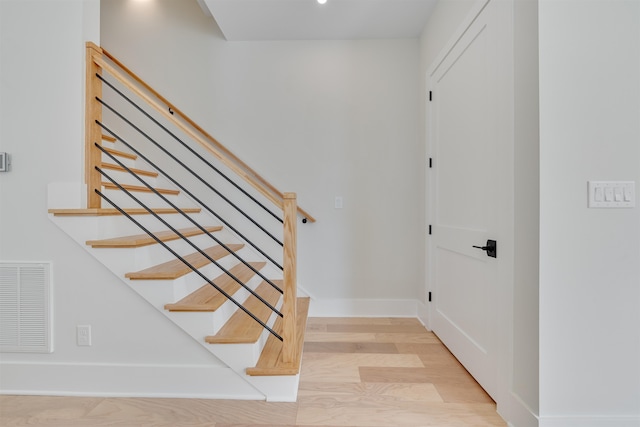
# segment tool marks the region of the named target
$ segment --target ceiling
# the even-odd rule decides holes
[[[213,17],[227,40],[233,41],[284,40],[320,40],[416,38],[420,36],[429,15],[437,0],[329,0],[323,5],[318,4],[316,0],[197,0],[204,12]]]

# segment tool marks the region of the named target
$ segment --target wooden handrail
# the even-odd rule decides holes
[[[112,62],[132,79],[166,106],[166,109],[161,106],[142,91],[133,85],[114,68],[108,65],[104,60],[100,59],[97,64],[147,102],[162,115],[181,129],[247,182],[282,210],[284,195],[275,187],[192,120],[178,108],[157,92],[143,80],[106,50],[102,48],[102,53]],[[315,218],[298,206],[296,211],[310,222],[316,222]],[[175,117],[179,117],[204,138],[198,136]],[[173,114],[168,113],[169,108]]]

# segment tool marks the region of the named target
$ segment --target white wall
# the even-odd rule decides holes
[[[540,81],[540,426],[638,426],[640,421],[640,209],[588,209],[586,197],[587,180],[632,180],[636,182],[636,198],[640,179],[640,2],[632,0],[541,1],[539,5]]]
[[[75,389],[98,389],[97,379],[107,380],[126,393],[149,384],[144,367],[179,367],[214,366],[219,362],[140,298],[54,225],[47,217],[47,185],[54,182],[78,183],[82,181],[84,45],[87,38],[99,42],[99,0],[38,1],[4,0],[0,4],[0,121],[0,151],[11,153],[13,161],[12,172],[0,174],[0,261],[49,261],[53,263],[54,352],[50,354],[1,353],[2,391],[41,392],[46,389],[52,393]],[[93,347],[76,347],[75,334],[77,324],[92,325]],[[128,370],[133,366],[139,367],[135,376]]]
[[[138,3],[122,0],[102,1],[102,45],[281,190],[298,192],[298,203],[319,220],[315,224],[299,225],[299,283],[318,299],[312,306],[312,314],[330,314],[342,306],[346,313],[390,314],[391,309],[406,315],[415,314],[415,299],[424,280],[423,149],[419,141],[418,40],[254,42],[226,42],[212,19],[204,15],[196,1],[166,0]],[[334,196],[344,197],[344,210],[334,209]]]

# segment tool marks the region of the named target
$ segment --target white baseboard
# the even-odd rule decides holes
[[[70,396],[129,397],[226,399],[253,400],[264,400],[265,396],[241,378],[229,368],[219,366],[191,365],[149,365],[117,364],[69,364],[4,362],[0,364],[0,394]]]
[[[623,416],[618,417],[614,416],[595,416],[562,416],[540,417],[539,423],[539,427],[636,427],[640,426],[640,415],[627,417]]]
[[[410,299],[395,300],[379,299],[338,299],[316,298],[311,300],[309,312],[309,317],[418,317],[418,301]]]

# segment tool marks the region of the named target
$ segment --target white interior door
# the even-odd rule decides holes
[[[430,104],[430,156],[434,158],[430,176],[430,218],[432,233],[429,239],[430,268],[429,286],[432,293],[431,328],[493,398],[497,390],[500,335],[506,326],[500,324],[500,313],[505,310],[501,293],[504,289],[503,259],[511,259],[501,255],[501,241],[511,234],[501,220],[511,198],[507,190],[513,175],[508,172],[512,161],[504,154],[512,151],[510,97],[512,85],[508,70],[512,69],[510,47],[510,21],[503,11],[506,1],[491,0],[461,36],[450,43],[453,47],[432,69],[429,78],[432,97]],[[489,252],[473,246],[486,247],[488,239],[497,241],[496,258],[489,256]]]

